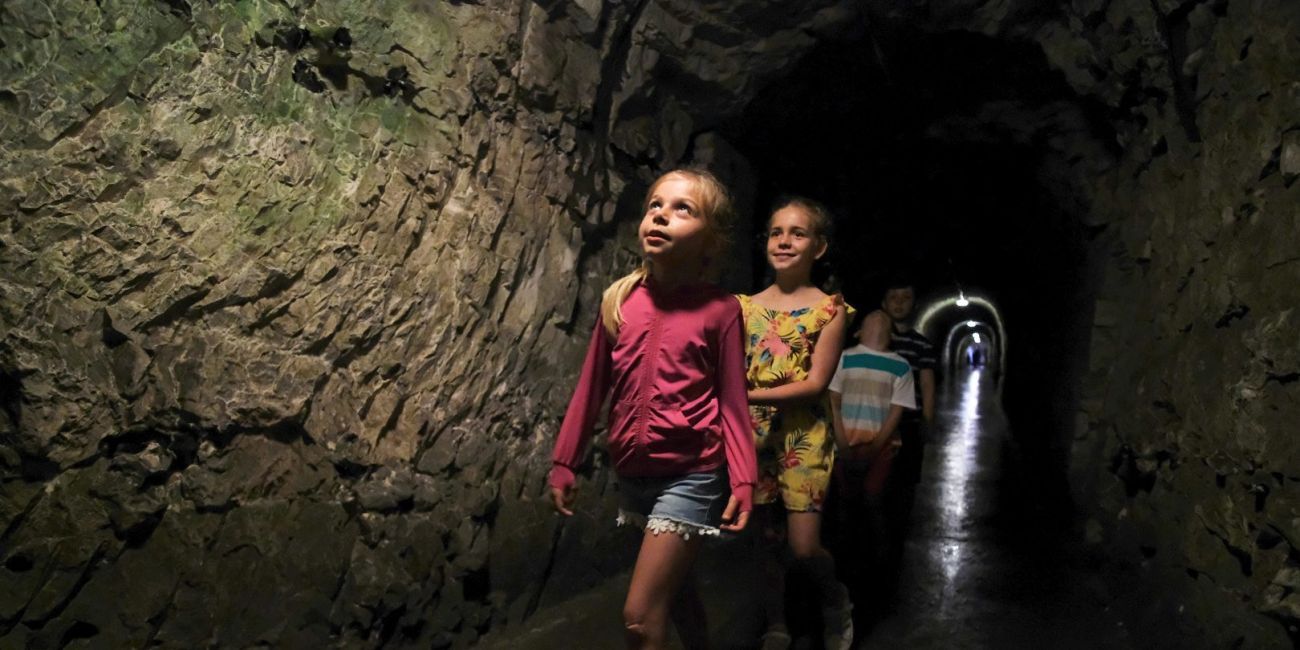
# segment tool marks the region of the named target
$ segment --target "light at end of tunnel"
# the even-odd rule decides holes
[[[981,343],[981,339],[979,333],[975,333],[972,335],[974,343],[978,344]]]

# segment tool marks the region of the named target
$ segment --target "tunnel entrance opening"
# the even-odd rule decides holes
[[[919,308],[967,287],[975,287],[998,307],[997,369],[1014,435],[1027,441],[1026,451],[1063,478],[1092,310],[1089,293],[1088,232],[1078,217],[1085,202],[1061,170],[1072,165],[1052,143],[1061,129],[1103,142],[1114,139],[1094,105],[1076,95],[1033,44],[963,32],[931,33],[891,27],[878,33],[864,29],[818,45],[782,78],[765,87],[735,120],[719,129],[751,163],[755,175],[754,228],[760,242],[772,201],[784,194],[805,195],[825,203],[837,218],[828,288],[840,290],[862,314],[878,306],[887,280],[902,275],[915,283]],[[767,284],[761,246],[756,246],[752,289]],[[938,346],[943,346],[951,323],[921,330]]]

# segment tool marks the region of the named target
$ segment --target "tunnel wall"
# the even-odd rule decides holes
[[[694,156],[742,186],[744,165],[698,116],[723,115],[845,14],[826,3],[560,2],[85,2],[66,0],[0,6],[0,323],[0,646],[37,648],[84,642],[103,647],[457,646],[626,567],[625,539],[612,535],[607,472],[599,449],[583,473],[580,515],[560,526],[542,499],[548,454],[593,322],[599,290],[637,263],[632,236],[645,187],[657,171]]]
[[[1300,354],[1296,302],[1300,294],[1300,132],[1296,70],[1300,68],[1300,5],[1291,2],[1116,2],[1088,17],[1092,33],[1067,45],[1065,38],[1046,42],[1058,61],[1074,63],[1076,85],[1105,98],[1107,80],[1129,80],[1110,91],[1124,151],[1117,166],[1098,181],[1089,219],[1100,277],[1084,396],[1072,453],[1073,485],[1078,498],[1093,514],[1088,531],[1146,578],[1132,600],[1138,620],[1173,622],[1147,632],[1158,646],[1180,628],[1196,647],[1282,647],[1300,622],[1300,440],[1292,433],[1300,412]]]

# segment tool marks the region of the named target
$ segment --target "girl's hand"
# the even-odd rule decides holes
[[[722,516],[723,525],[719,526],[723,530],[734,532],[740,532],[746,527],[750,513],[749,511],[736,512],[740,506],[739,502],[733,494],[730,498]]]
[[[567,516],[572,516],[573,514],[571,507],[575,499],[577,490],[574,485],[570,484],[562,488],[558,487],[551,487],[552,504],[557,513]]]

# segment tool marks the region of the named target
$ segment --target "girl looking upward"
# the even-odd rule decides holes
[[[665,648],[670,618],[687,648],[701,648],[708,644],[704,613],[690,570],[703,537],[745,528],[751,509],[756,463],[746,399],[743,328],[739,303],[731,296],[704,280],[712,264],[724,252],[733,214],[727,189],[707,171],[683,169],[664,174],[649,189],[638,234],[645,261],[639,269],[613,283],[605,292],[581,374],[556,442],[550,481],[554,509],[570,516],[575,494],[574,472],[583,458],[600,407],[609,394],[608,449],[618,476],[621,524],[636,524],[644,530],[623,612],[626,642],[630,648]]]

